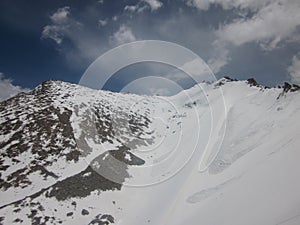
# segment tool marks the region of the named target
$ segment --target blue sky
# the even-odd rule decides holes
[[[0,99],[27,88],[32,89],[44,80],[55,79],[78,83],[85,70],[97,57],[118,45],[138,40],[146,40],[150,39],[174,42],[192,50],[202,58],[213,70],[217,78],[228,76],[239,79],[256,78],[259,83],[270,86],[275,86],[284,82],[300,83],[300,0],[165,0],[67,0],[36,1],[30,0],[1,0],[0,5],[0,28],[1,32],[0,47]],[[153,65],[137,65],[121,71],[112,78],[106,88],[117,91],[137,77],[150,76],[154,70],[158,76],[164,73],[157,72],[159,67],[165,72],[166,68]],[[119,73],[128,73],[129,79],[120,79]]]

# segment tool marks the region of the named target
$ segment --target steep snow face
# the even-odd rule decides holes
[[[1,190],[0,223],[7,224],[19,223],[28,224],[136,224],[205,224],[300,224],[300,184],[299,143],[300,128],[299,112],[300,108],[299,93],[294,86],[267,89],[259,86],[252,81],[231,81],[227,79],[221,79],[215,83],[209,84],[203,83],[171,97],[145,96],[98,91],[59,81],[50,81],[44,83],[28,94],[21,94],[0,104],[0,152]]]
[[[238,81],[236,82],[228,82],[221,86],[224,96],[227,114],[226,131],[220,150],[208,169],[202,173],[196,172],[196,167],[187,171],[187,179],[180,192],[175,198],[173,207],[169,210],[169,214],[165,213],[165,219],[162,224],[265,224],[300,224],[300,195],[298,191],[300,187],[300,183],[298,179],[300,166],[298,162],[300,154],[299,149],[299,142],[300,128],[299,115],[300,105],[298,92],[287,93],[280,89],[264,89],[255,86],[249,87],[246,82]]]

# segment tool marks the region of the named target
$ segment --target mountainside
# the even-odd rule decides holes
[[[211,84],[203,83],[171,97],[151,96],[142,96],[94,90],[61,81],[49,81],[45,82],[29,93],[23,93],[0,103],[0,183],[1,191],[0,224],[138,224],[204,225],[219,224],[237,225],[244,224],[286,224],[293,225],[300,224],[300,152],[299,148],[300,144],[300,94],[298,86],[286,84],[281,88],[267,88],[260,86],[252,79],[245,81],[238,81],[225,78]]]

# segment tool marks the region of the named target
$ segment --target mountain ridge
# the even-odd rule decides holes
[[[270,89],[269,88],[285,89],[285,92],[291,91],[292,92],[300,90],[300,86],[296,84],[292,83],[290,83],[287,81],[283,82],[283,84],[282,85],[272,86],[272,87],[260,84],[253,78],[249,78],[244,80],[239,80],[235,78],[232,78],[228,76],[225,76],[217,80],[213,83],[219,83],[217,84],[222,85],[221,83],[225,81],[226,82],[235,82],[242,81],[247,82],[250,86],[254,86],[264,88]],[[41,86],[53,83],[53,84],[58,83],[62,83],[75,85],[77,84],[73,83],[57,79],[51,79],[49,80],[43,81],[43,82],[30,91],[28,92],[31,92]],[[23,95],[29,93],[27,92],[21,92],[10,98],[8,99],[2,100],[2,102],[6,101],[19,95],[23,96]],[[100,91],[104,91],[114,93],[121,93],[119,92],[118,92],[110,90],[98,90]],[[139,94],[124,92],[120,92],[123,94],[139,95]],[[200,83],[204,83],[207,81],[204,81]]]
[[[268,88],[258,85],[255,80],[239,81],[224,78],[211,84],[205,83],[199,84],[188,90],[171,97],[152,96],[143,96],[94,90],[61,81],[46,81],[30,92],[19,95],[0,103],[0,119],[1,178],[0,182],[2,203],[0,209],[3,224],[19,223],[46,224],[57,223],[102,224],[113,224],[118,221],[130,221],[136,224],[158,224],[162,219],[157,211],[150,207],[155,198],[146,200],[149,204],[149,212],[142,211],[140,215],[149,214],[148,216],[133,219],[134,213],[127,204],[131,196],[157,196],[148,188],[138,191],[144,194],[138,195],[130,189],[131,184],[142,182],[147,178],[139,174],[139,168],[145,169],[144,174],[149,174],[147,168],[155,164],[157,160],[168,155],[173,148],[177,148],[176,141],[182,139],[178,148],[189,150],[196,146],[195,153],[187,151],[185,155],[179,151],[180,161],[172,160],[175,170],[178,163],[188,164],[180,173],[187,174],[194,186],[209,185],[215,176],[225,177],[215,182],[215,188],[198,192],[188,197],[186,202],[175,206],[180,210],[187,204],[199,202],[231,184],[232,176],[225,175],[230,171],[238,182],[242,176],[238,171],[232,171],[247,155],[246,160],[255,152],[260,152],[263,156],[277,153],[270,146],[280,143],[297,143],[297,122],[293,122],[299,110],[297,86],[286,85],[282,88]],[[197,125],[195,121],[200,119],[202,127],[211,126],[210,121],[209,104],[218,106],[225,104],[226,122],[222,116],[214,118],[217,123],[208,155],[204,158],[208,164],[207,170],[199,174],[195,172],[199,160],[196,156],[204,155],[197,142],[203,145],[208,134],[202,133],[197,141]],[[153,180],[161,182],[168,177],[161,186],[162,190],[169,187],[169,182],[173,182],[174,191],[182,187],[186,194],[192,193],[188,180],[169,175],[173,168],[170,162],[170,170],[158,169]],[[208,180],[206,185],[197,182],[201,176]],[[189,218],[177,217],[178,221],[189,221]],[[218,97],[221,88],[224,100]],[[148,218],[152,212],[157,214],[151,216],[150,223]],[[147,151],[155,146],[156,151]],[[266,146],[264,152],[257,151]],[[103,202],[99,207],[97,201]],[[277,136],[274,140],[268,138]],[[224,185],[218,186],[222,181]],[[224,135],[220,134],[223,129]]]

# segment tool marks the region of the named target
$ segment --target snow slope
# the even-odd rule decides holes
[[[296,86],[280,88],[264,88],[250,81],[235,81],[224,78],[212,84],[202,83],[171,97],[145,96],[98,91],[59,81],[52,81],[44,83],[28,94],[21,94],[0,104],[1,188],[0,223],[7,224],[117,224],[121,225],[136,224],[166,224],[179,225],[184,224],[199,225],[226,224],[231,225],[258,224],[269,225],[282,224],[291,225],[300,224],[300,182],[298,178],[300,174],[300,153],[299,149],[300,123],[299,118],[300,96]]]

